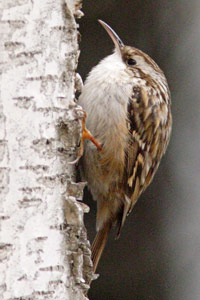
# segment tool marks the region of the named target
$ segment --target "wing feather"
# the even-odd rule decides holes
[[[126,159],[124,171],[124,180],[123,182],[126,195],[131,199],[128,211],[129,214],[141,193],[145,190],[152,180],[157,169],[161,158],[165,150],[168,143],[170,133],[164,134],[169,126],[168,122],[170,121],[169,114],[167,110],[167,104],[158,101],[152,96],[148,96],[146,91],[140,87],[134,87],[132,96],[129,100],[127,108],[127,120],[129,131],[129,140],[127,148]]]
[[[169,140],[171,128],[171,122],[172,122],[170,109],[167,103],[159,100],[157,94],[156,96],[148,95],[144,88],[138,86],[134,86],[132,97],[129,99],[127,107],[127,127],[129,131],[129,137],[127,142],[127,146],[125,150],[125,160],[123,177],[122,188],[125,193],[122,201],[123,205],[118,217],[118,238],[127,215],[129,214],[137,201],[140,195],[148,186],[151,182],[159,165],[161,158],[165,151]]]

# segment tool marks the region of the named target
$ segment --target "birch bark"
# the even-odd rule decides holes
[[[72,0],[7,0],[1,0],[0,25],[0,63],[1,67],[0,130],[0,260],[0,299],[69,299],[78,300],[87,299],[86,293],[91,274],[91,267],[90,252],[83,220],[83,215],[87,208],[76,200],[82,198],[82,184],[73,183],[73,167],[68,166],[68,161],[72,160],[76,152],[76,147],[80,138],[80,114],[74,101],[75,85],[75,71],[78,59],[77,28],[74,15],[81,16],[80,1]]]

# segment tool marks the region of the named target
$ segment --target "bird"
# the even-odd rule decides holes
[[[109,232],[112,227],[116,227],[116,239],[120,236],[121,231],[127,216],[132,210],[139,197],[151,182],[154,176],[169,142],[172,127],[171,100],[170,92],[166,78],[163,72],[155,62],[144,52],[134,47],[125,45],[113,29],[102,20],[98,20],[114,43],[114,52],[101,60],[89,73],[83,86],[78,102],[87,115],[86,122],[86,127],[93,138],[93,144],[88,140],[84,140],[84,149],[79,164],[82,178],[86,181],[93,198],[97,203],[96,228],[97,232],[91,247],[93,267],[93,271],[95,272],[106,244]]]

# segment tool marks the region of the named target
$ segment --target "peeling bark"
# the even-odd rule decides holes
[[[83,214],[88,211],[86,205],[77,201],[82,199],[83,183],[74,183],[74,168],[68,164],[76,155],[78,142],[79,144],[81,126],[80,122],[81,114],[75,102],[75,72],[79,53],[77,41],[77,25],[73,16],[82,17],[80,1],[70,0],[46,1],[32,0],[1,0],[1,9],[0,31],[1,35],[0,47],[1,55],[0,59],[1,69],[0,132],[0,270],[0,299],[69,299],[78,300],[87,299],[86,294],[92,274],[89,243],[83,221]]]

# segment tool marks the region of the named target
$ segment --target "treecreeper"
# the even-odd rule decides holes
[[[96,229],[97,233],[92,245],[92,252],[93,268],[95,272],[107,240],[111,227],[116,226],[118,238],[127,216],[131,211],[139,197],[151,182],[160,163],[162,157],[166,150],[169,141],[172,125],[170,92],[165,75],[159,67],[147,54],[132,46],[126,46],[110,26],[100,20],[99,21],[115,44],[114,52],[105,58],[91,70],[86,80],[79,98],[79,102],[87,116],[84,124],[88,130],[85,137],[93,140],[84,140],[84,149],[79,163],[83,180],[87,181],[89,190],[97,204]]]

